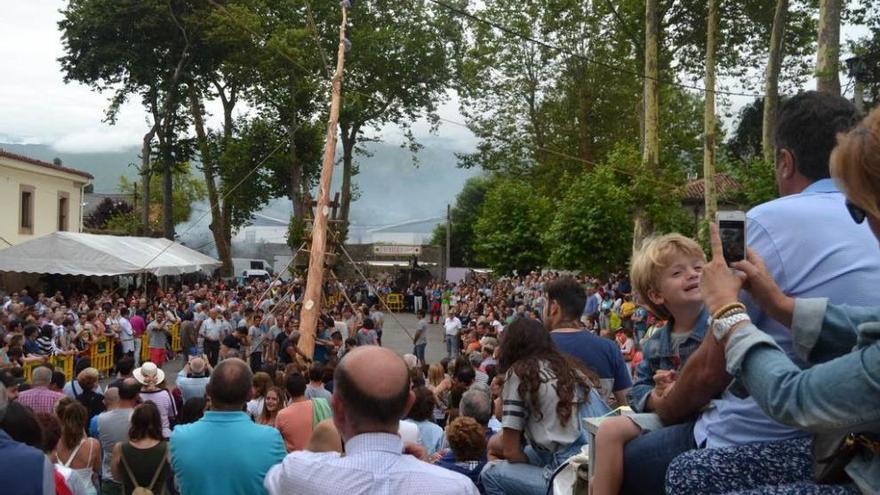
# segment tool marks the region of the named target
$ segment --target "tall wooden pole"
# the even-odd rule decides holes
[[[324,155],[314,218],[308,272],[300,319],[300,335],[298,349],[311,359],[313,355],[318,317],[321,309],[323,278],[329,209],[329,196],[337,142],[337,127],[341,101],[341,92],[346,44],[345,30],[347,21],[347,8],[342,5],[342,21],[340,27],[336,70],[332,82],[332,95]]]
[[[718,17],[718,0],[708,0],[708,19],[706,53],[705,70],[705,101],[704,124],[704,189],[705,211],[706,219],[710,222],[714,221],[715,214],[717,210],[717,198],[715,184],[715,168],[716,154],[715,131],[716,126],[715,111],[715,86],[716,72],[715,72]]]

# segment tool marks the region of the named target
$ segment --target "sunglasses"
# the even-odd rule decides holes
[[[857,206],[848,200],[846,200],[846,206],[852,218],[856,224],[862,224],[866,218],[867,214],[866,214],[865,210]]]

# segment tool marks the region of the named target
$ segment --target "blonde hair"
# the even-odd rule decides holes
[[[663,319],[669,319],[671,315],[665,306],[655,304],[649,296],[650,292],[659,292],[659,281],[664,269],[670,265],[673,256],[682,255],[705,260],[705,254],[697,242],[692,239],[677,233],[673,233],[647,239],[643,243],[641,248],[634,253],[631,260],[630,277],[633,288],[638,294],[643,302],[647,304],[655,315]]]
[[[434,363],[429,367],[428,374],[428,383],[433,386],[438,386],[442,382],[445,377],[445,371],[442,364],[438,363]]]
[[[831,173],[841,190],[846,194],[847,198],[874,218],[880,218],[880,207],[877,202],[880,197],[880,107],[873,109],[863,120],[847,133],[840,133],[837,137],[837,145],[831,153]]]
[[[100,380],[100,372],[95,368],[89,367],[82,370],[77,376],[77,381],[83,390],[94,390]]]

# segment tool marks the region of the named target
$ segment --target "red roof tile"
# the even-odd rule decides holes
[[[719,173],[715,175],[715,181],[716,191],[719,198],[725,198],[739,191],[741,187],[737,181],[728,175],[723,173]],[[685,198],[691,200],[704,200],[705,188],[703,178],[694,180],[688,182],[685,187]]]
[[[68,173],[80,176],[91,180],[95,179],[92,175],[84,171],[79,170],[62,166],[57,166],[53,164],[32,158],[8,152],[0,148],[0,157],[4,157],[28,163],[34,165]]]

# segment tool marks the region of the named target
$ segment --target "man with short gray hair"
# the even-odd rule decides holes
[[[33,370],[31,382],[32,388],[18,394],[18,402],[21,404],[31,408],[36,414],[45,413],[50,415],[54,414],[55,405],[60,399],[66,396],[62,393],[53,391],[48,388],[52,378],[53,370],[46,366],[39,366]]]
[[[114,479],[111,468],[112,453],[114,447],[117,443],[127,441],[130,424],[130,417],[139,397],[140,385],[134,378],[129,377],[122,380],[117,387],[108,388],[104,396],[105,404],[108,410],[96,416],[93,420],[96,424],[94,435],[101,443],[103,454],[101,489],[102,495],[115,495],[124,493],[120,481]]]

